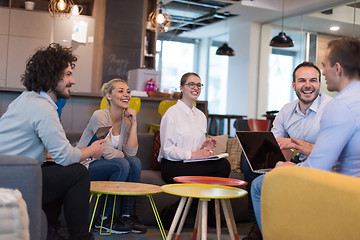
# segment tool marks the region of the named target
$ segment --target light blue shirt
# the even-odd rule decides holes
[[[301,166],[331,171],[333,166],[336,172],[348,175],[360,177],[360,93],[360,81],[352,82],[341,91],[327,106],[323,114],[320,131],[314,147],[308,159],[304,162],[299,164]]]
[[[284,106],[277,115],[273,123],[273,127],[271,130],[276,138],[281,137],[290,138],[297,138],[311,143],[315,143],[319,133],[320,129],[320,120],[326,106],[332,98],[324,93],[318,95],[318,96],[307,110],[305,114],[302,113],[299,107],[299,99],[285,105]],[[305,160],[306,158],[304,155],[300,154],[300,160]]]

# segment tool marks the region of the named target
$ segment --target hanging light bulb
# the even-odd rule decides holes
[[[158,14],[156,18],[156,22],[161,25],[162,24],[165,22],[165,18],[163,14],[161,9],[160,9]]]
[[[149,15],[148,20],[151,24],[153,28],[154,29],[159,32],[166,32],[170,29],[171,23],[172,18],[170,14],[168,14],[165,6],[162,2],[161,0],[158,5],[156,7]]]
[[[52,17],[62,19],[67,19],[71,17],[71,8],[72,8],[74,4],[72,0],[50,0],[48,7],[48,10]]]
[[[57,6],[60,11],[64,11],[66,7],[66,2],[65,4],[64,0],[60,0],[57,5]]]
[[[234,50],[230,47],[229,47],[227,43],[224,43],[222,46],[217,49],[216,54],[216,55],[227,56],[234,56],[235,54]],[[229,12],[225,12],[224,15],[226,16],[225,23],[226,35],[227,33],[227,18],[230,14]]]
[[[270,46],[277,47],[293,47],[294,45],[293,40],[283,32],[284,11],[284,0],[283,0],[282,5],[282,18],[281,31],[278,35],[271,39]]]

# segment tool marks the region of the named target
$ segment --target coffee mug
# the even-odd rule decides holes
[[[71,10],[71,14],[74,15],[80,15],[83,10],[83,7],[80,5],[73,5],[72,9]]]
[[[31,1],[25,1],[25,9],[28,10],[34,10],[35,4],[35,2]]]

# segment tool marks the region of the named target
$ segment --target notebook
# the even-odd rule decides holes
[[[247,160],[252,171],[256,173],[265,173],[273,169],[278,161],[286,161],[278,144],[272,132],[259,132],[241,131],[237,131],[236,136],[239,141],[243,153],[246,160]]]

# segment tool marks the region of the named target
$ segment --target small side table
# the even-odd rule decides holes
[[[227,186],[231,186],[235,187],[244,186],[248,184],[248,182],[237,179],[217,177],[205,176],[180,176],[172,178],[175,182],[186,183],[210,184],[216,185]],[[220,240],[221,238],[221,231],[220,210],[220,206],[219,199],[215,199],[215,207],[216,221],[217,239]],[[234,219],[233,213],[231,205],[230,199],[225,199],[226,202],[229,208],[229,212],[231,219]],[[192,240],[195,240],[199,224],[200,224],[196,218],[194,229],[193,236]],[[236,227],[234,224],[234,231],[235,239],[239,239]],[[175,240],[180,233],[183,226],[179,226],[178,230],[175,236]],[[181,220],[182,222],[186,220]]]
[[[163,192],[159,186],[148,184],[128,182],[103,181],[92,181],[90,187],[90,192],[91,194],[89,203],[95,193],[97,197],[95,205],[90,224],[89,231],[90,232],[93,222],[98,202],[101,195],[104,194],[106,195],[103,214],[105,213],[105,209],[108,195],[114,195],[113,214],[111,222],[111,227],[113,223],[115,204],[116,200],[116,196],[129,195],[133,196],[146,195],[149,199],[151,205],[163,240],[167,237],[154,201],[152,195]],[[100,231],[100,235],[107,235],[111,234],[111,230],[109,234],[104,234]]]
[[[178,232],[175,237],[174,240],[178,239],[184,223],[193,198],[199,198],[199,204],[196,217],[197,222],[201,223],[200,228],[199,235],[201,232],[201,240],[207,240],[207,212],[208,202],[212,199],[219,199],[223,208],[224,213],[228,228],[231,239],[235,239],[235,231],[234,229],[235,223],[231,207],[225,200],[233,198],[238,198],[246,195],[247,191],[240,189],[232,187],[216,185],[206,184],[190,184],[186,183],[184,184],[171,184],[165,185],[161,187],[162,191],[164,192],[182,197],[179,204],[166,239],[171,240],[174,233],[175,228],[179,221],[182,212],[186,202],[186,206],[182,217],[179,226]]]

